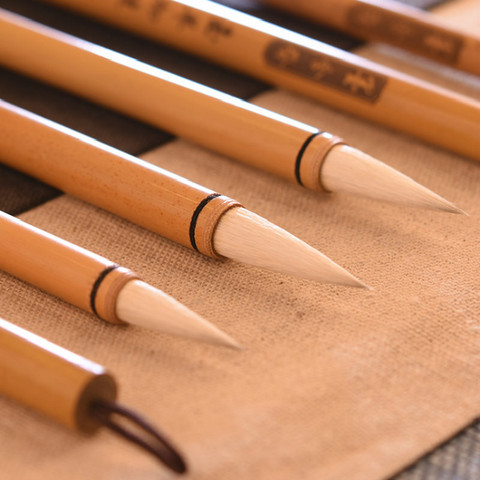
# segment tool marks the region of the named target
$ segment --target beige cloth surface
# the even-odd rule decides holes
[[[207,346],[131,327],[117,329],[5,274],[0,275],[0,316],[110,368],[120,384],[120,401],[143,412],[170,435],[186,454],[191,470],[187,478],[202,480],[284,479],[325,480],[371,480],[387,478],[465,426],[480,414],[480,275],[480,165],[323,107],[312,101],[281,91],[273,91],[256,98],[257,103],[344,136],[350,143],[386,161],[470,212],[470,217],[425,211],[341,195],[321,196],[179,140],[146,155],[150,161],[228,195],[304,239],[374,287],[371,292],[303,281],[237,264],[209,259],[69,196],[62,196],[21,216],[27,221],[129,267],[227,331],[247,348],[243,353]],[[7,400],[0,397],[0,477],[21,480],[43,478],[154,479],[175,477],[149,458],[105,431],[91,438],[77,435]],[[480,98],[479,80],[446,71],[443,80]]]

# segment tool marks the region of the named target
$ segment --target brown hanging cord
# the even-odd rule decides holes
[[[129,441],[149,452],[171,469],[178,473],[185,473],[187,469],[186,465],[181,456],[167,440],[151,425],[144,419],[136,413],[116,403],[102,400],[95,400],[91,406],[91,413],[99,423],[113,431]],[[142,431],[144,435],[138,434],[117,422],[112,417],[117,415],[133,424],[135,429]]]

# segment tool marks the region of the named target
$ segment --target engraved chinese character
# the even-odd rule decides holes
[[[168,1],[164,0],[157,0],[153,1],[149,9],[149,14],[150,18],[154,21],[158,19],[163,13],[167,8],[168,4]]]
[[[205,30],[205,34],[211,39],[209,40],[216,42],[222,37],[229,37],[232,33],[232,28],[227,24],[217,19],[213,19],[209,21]]]
[[[450,39],[445,37],[438,34],[433,33],[425,36],[423,40],[424,45],[428,48],[437,52],[442,55],[450,55],[454,52],[456,47],[454,43]]]
[[[375,79],[373,75],[368,73],[363,73],[357,70],[355,72],[351,72],[347,73],[343,79],[342,84],[349,89],[352,93],[361,95],[362,93],[367,96],[370,96],[375,93],[375,89],[376,85]]]
[[[195,15],[193,10],[186,8],[182,14],[178,16],[179,20],[179,26],[182,27],[187,27],[192,28],[196,27],[197,23],[197,19]]]
[[[311,72],[312,77],[316,79],[320,79],[334,71],[334,68],[332,64],[328,59],[324,58],[317,57],[310,61],[309,68]]]
[[[300,57],[300,52],[299,48],[294,45],[285,45],[277,49],[274,53],[274,57],[278,64],[283,67],[297,63]]]

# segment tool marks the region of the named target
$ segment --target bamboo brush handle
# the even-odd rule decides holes
[[[367,40],[388,43],[448,65],[480,76],[480,36],[466,35],[460,30],[445,25],[432,14],[396,1],[382,0],[263,0],[263,2],[315,21],[331,26],[344,32]],[[51,1],[58,4],[73,2],[66,0]]]
[[[271,112],[161,70],[150,67],[123,56],[45,27],[0,9],[0,63],[26,74],[127,114],[228,156],[302,184],[314,184],[318,190],[319,171],[302,165],[302,179],[297,172],[300,168],[299,156],[312,135],[316,135],[315,145],[309,145],[309,150],[322,160],[331,148],[342,140],[329,134],[320,132],[315,128]],[[164,207],[181,203],[187,197],[193,206],[213,192],[205,189],[201,192],[178,182],[176,186],[163,173],[165,188],[177,197],[162,201]],[[156,207],[153,203],[134,210],[140,225],[152,228],[150,222],[141,219],[141,215],[149,216]],[[192,208],[182,204],[171,218],[192,215]],[[189,244],[182,227],[176,232],[181,238],[172,238],[184,244]],[[212,256],[212,246],[207,243],[199,250]],[[159,192],[148,191],[144,196],[155,201]],[[158,215],[159,223],[170,221],[166,214]],[[57,141],[51,141],[49,147],[56,147],[59,154],[66,154],[58,149]],[[85,178],[92,182],[91,172],[84,170]],[[149,188],[150,179],[142,183],[142,188]],[[101,9],[108,2],[94,2]],[[64,160],[62,156],[62,161],[55,162],[57,171]],[[115,199],[111,199],[108,207],[111,211]],[[98,163],[98,153],[90,163]],[[168,230],[173,229],[176,222],[172,221]],[[109,155],[102,153],[103,161]]]
[[[4,102],[0,101],[0,161],[12,167],[75,196],[123,217],[177,242],[195,249],[207,255],[217,256],[213,246],[213,236],[216,225],[226,210],[240,205],[236,201],[119,151]]]
[[[20,402],[68,427],[85,432],[94,432],[100,425],[91,416],[89,410],[92,401],[99,400],[113,401],[116,397],[116,385],[112,376],[105,371],[103,367],[51,343],[0,318],[0,393]]]
[[[194,2],[167,0],[159,4],[153,0],[120,4],[114,0],[54,0],[54,2],[81,11],[157,40],[248,74],[275,85],[286,88],[314,98],[329,105],[413,136],[463,155],[480,160],[480,137],[478,133],[480,113],[480,102],[451,92],[329,46],[211,2],[199,0]]]
[[[88,311],[111,323],[124,323],[116,316],[116,302],[118,294],[126,283],[138,277],[128,269],[121,267],[102,257],[34,227],[3,212],[0,212],[0,269],[13,275],[84,310]]]

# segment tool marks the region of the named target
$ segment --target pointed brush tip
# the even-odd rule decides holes
[[[456,206],[457,205],[452,204],[453,210],[452,208],[451,213],[457,214],[469,217],[471,216],[469,213],[463,210]]]
[[[244,351],[247,349],[244,346],[237,342],[236,342],[233,344],[229,345],[229,347],[237,351]]]
[[[231,337],[227,335],[225,336],[222,342],[222,345],[229,348],[233,350],[242,351],[246,349],[241,345],[241,344]]]
[[[350,286],[356,288],[365,289],[371,291],[373,290],[373,288],[356,278],[355,279],[355,283],[352,283],[347,286]]]
[[[203,335],[203,340],[211,344],[211,345],[225,347],[235,350],[243,350],[244,348],[240,343],[228,334],[214,325],[210,323],[212,329],[211,329]]]
[[[211,344],[211,345],[229,348],[233,350],[243,350],[243,346],[232,337],[211,323],[204,320],[209,327],[209,328],[195,334],[192,332],[187,332],[181,335],[187,338],[198,341]]]
[[[463,215],[468,217],[471,215],[470,214],[458,207],[456,205],[440,196],[439,198],[440,202],[436,205],[433,207],[437,210],[440,210],[446,213],[449,213]]]
[[[331,279],[331,283],[343,286],[362,289],[372,290],[373,289],[343,268],[343,275],[334,279]]]
[[[126,323],[164,333],[219,346],[224,346],[236,349],[241,349],[240,344],[226,333],[204,318],[166,293],[140,280],[133,280],[125,285],[118,295],[116,306],[118,317]]]
[[[337,263],[337,267],[341,269],[342,276],[341,278],[337,277],[338,279],[337,283],[346,286],[356,288],[371,290],[372,288],[366,284],[358,278],[343,267],[340,267]]]
[[[319,182],[329,191],[336,191],[359,195],[403,205],[459,214],[468,215],[462,210],[424,185],[379,159],[356,148],[343,144],[331,149],[322,166],[322,176]]]

